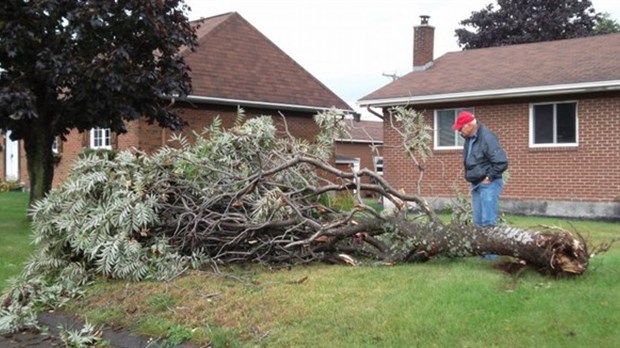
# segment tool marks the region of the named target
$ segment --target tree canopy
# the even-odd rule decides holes
[[[29,178],[31,185],[31,201],[42,197],[51,187],[53,175],[52,145],[56,137],[67,135],[71,129],[85,131],[95,127],[108,128],[117,133],[126,133],[125,122],[143,117],[162,126],[178,130],[184,123],[162,96],[186,96],[192,88],[188,68],[179,52],[181,46],[192,50],[196,44],[196,35],[185,14],[188,9],[183,0],[143,0],[123,1],[87,0],[4,0],[0,6],[0,128],[5,131],[10,130],[12,140],[23,139],[27,157]]]
[[[475,29],[471,31],[466,28],[460,28],[455,31],[459,46],[465,49],[470,49],[555,40],[582,37],[613,32],[613,19],[610,23],[603,20],[611,21],[608,17],[596,12],[590,0],[497,0],[497,10],[491,3],[478,12],[474,11],[469,18],[463,20],[458,24]],[[611,26],[612,30],[603,29]],[[598,31],[597,26],[601,26]]]
[[[598,35],[613,33],[617,33],[620,32],[620,25],[616,20],[612,19],[609,13],[603,13],[599,19],[595,28],[595,33]]]

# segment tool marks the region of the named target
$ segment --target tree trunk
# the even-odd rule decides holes
[[[52,151],[53,137],[50,125],[46,122],[46,118],[42,113],[38,118],[34,118],[30,123],[29,128],[25,131],[24,144],[27,160],[27,166],[30,184],[30,199],[29,206],[31,206],[38,200],[44,197],[51,190],[54,172],[53,153]]]
[[[385,223],[379,225],[376,221],[369,221],[359,224],[353,230],[336,232],[339,237],[356,236],[370,243],[385,261],[396,262],[424,262],[434,257],[462,257],[489,254],[509,256],[523,260],[543,273],[556,276],[569,275],[580,275],[587,270],[589,256],[586,244],[581,236],[576,237],[565,231],[533,231],[510,227],[478,228],[456,225],[444,225],[438,222],[428,224],[411,221],[399,216],[390,219]],[[392,245],[401,245],[397,248],[388,249],[382,246],[378,246],[376,236],[385,233]],[[330,250],[329,246],[323,246],[323,250]]]

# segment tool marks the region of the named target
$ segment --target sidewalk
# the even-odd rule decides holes
[[[47,336],[35,330],[31,330],[0,336],[0,347],[23,348],[34,348],[65,347],[64,343],[58,336],[60,325],[67,330],[78,331],[83,327],[83,322],[76,318],[66,314],[58,312],[45,312],[38,315],[38,319],[41,326],[46,326],[50,329]],[[134,348],[149,347],[156,348],[164,345],[159,343],[155,340],[135,334],[121,328],[115,328],[103,327],[103,339],[109,343],[107,347],[118,348]],[[197,348],[194,346],[182,344],[175,347],[180,348]]]

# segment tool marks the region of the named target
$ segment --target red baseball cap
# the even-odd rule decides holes
[[[469,112],[465,111],[461,111],[458,115],[456,122],[452,125],[452,129],[456,131],[460,130],[465,124],[469,123],[475,119],[474,115]]]

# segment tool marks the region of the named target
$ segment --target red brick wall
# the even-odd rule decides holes
[[[374,163],[372,150],[370,144],[364,143],[336,142],[336,154],[343,155],[360,159],[360,169],[367,168],[374,171]],[[346,166],[338,166],[339,169],[349,171],[351,169]],[[381,151],[378,147],[378,153],[374,154],[374,156],[381,156]],[[361,182],[369,183],[369,179],[365,177]]]
[[[503,104],[473,106],[478,119],[497,134],[506,150],[510,163],[510,177],[503,194],[502,199],[562,200],[592,202],[614,202],[620,194],[620,112],[620,98],[606,97],[607,98],[571,99],[554,98],[553,101],[578,100],[579,136],[579,147],[529,149],[529,102],[515,102]],[[462,177],[462,163],[461,150],[435,150],[433,155],[427,162],[421,191],[424,196],[452,197],[456,186],[463,193],[468,193],[468,187]],[[407,192],[415,193],[416,182],[419,177],[418,171],[403,154],[402,150],[395,148],[398,144],[398,134],[384,122],[384,177],[397,189],[404,188]],[[137,122],[128,125],[128,133],[117,137],[118,149],[125,149],[136,145],[148,152],[160,146],[171,133],[156,126]],[[62,160],[55,167],[54,187],[60,184],[66,176],[73,162],[81,152],[86,140],[82,134],[73,130],[61,146]],[[226,126],[231,126],[237,109],[233,107],[219,107],[208,109],[190,109],[185,112],[184,117],[196,130],[200,130],[217,115],[221,115]],[[318,130],[309,114],[286,112],[289,129],[293,135],[312,139]],[[20,150],[20,175],[27,186],[28,180],[24,146]],[[274,114],[273,110],[256,110],[248,109],[246,115]],[[0,157],[0,178],[4,180],[4,150]],[[428,107],[425,114],[428,121],[432,124],[432,108]],[[276,120],[281,124],[281,119],[277,115]],[[435,106],[444,108],[453,106]]]
[[[212,124],[215,117],[219,115],[222,122],[223,127],[228,128],[233,126],[237,115],[237,106],[218,106],[210,105],[197,108],[192,108],[184,109],[182,113],[182,117],[189,125],[181,133],[189,138],[193,138],[192,131],[200,132],[206,127]],[[283,111],[282,114],[286,116],[288,129],[291,134],[296,137],[304,138],[308,140],[313,140],[318,132],[318,127],[312,119],[313,113],[303,113],[299,112]],[[250,108],[244,108],[246,118],[254,117],[264,115],[271,115],[273,118],[279,132],[284,136],[284,122],[277,110]],[[166,131],[166,139],[170,139],[171,131]],[[143,141],[147,137],[140,137]]]
[[[72,130],[68,136],[66,141],[61,144],[60,149],[61,158],[60,162],[55,165],[54,177],[52,186],[57,187],[63,182],[68,175],[74,163],[85,148],[90,146],[89,132],[81,133],[76,130]],[[127,133],[119,135],[112,135],[112,146],[116,149],[126,149],[138,146],[137,136],[139,131],[139,126],[137,122],[131,122],[126,124],[127,129]]]
[[[435,28],[429,25],[420,25],[414,27],[413,57],[413,66],[416,67],[424,66],[426,64],[433,61],[434,47],[434,32]]]
[[[157,139],[157,143],[160,145],[161,129],[155,125],[149,125],[143,120],[136,122],[125,122],[125,124],[127,131],[126,133],[113,136],[112,143],[114,149],[124,150],[134,148],[139,149],[148,153],[151,148],[143,148],[141,140],[143,133],[147,133]]]
[[[173,133],[169,130],[160,128],[157,124],[148,124],[144,119],[137,122],[127,122],[127,133],[119,135],[113,135],[113,148],[121,150],[136,148],[151,154],[167,142]],[[224,127],[232,127],[237,113],[237,108],[233,106],[204,106],[182,109],[183,118],[188,122],[189,126],[184,129],[182,133],[192,139],[192,130],[200,132],[211,123],[216,116],[220,114]],[[67,140],[60,145],[61,161],[56,164],[53,182],[53,187],[60,185],[66,178],[73,164],[85,147],[89,146],[89,136],[74,130],[67,136]],[[312,118],[313,113],[283,111],[282,113],[287,117],[288,128],[291,134],[297,137],[313,140],[318,132],[318,128]],[[275,115],[274,120],[282,136],[284,136],[284,122],[276,110],[246,108],[246,117],[252,117],[260,115]],[[20,176],[25,185],[29,185],[26,163],[25,151],[22,146],[20,150]],[[4,179],[4,150],[0,161],[0,179]],[[4,140],[2,136],[2,143],[4,147]]]
[[[67,141],[63,142],[60,146],[59,153],[61,156],[61,160],[55,166],[53,183],[53,187],[58,187],[67,176],[73,164],[77,159],[82,151],[84,145],[88,140],[84,133],[80,133],[76,130],[72,130],[67,137]]]
[[[620,120],[620,98],[607,97],[601,98],[575,99],[556,98],[551,101],[578,100],[578,146],[561,148],[529,148],[529,101],[490,105],[478,105],[473,108],[479,121],[496,133],[505,149],[509,159],[509,178],[502,195],[502,199],[560,200],[567,201],[600,202],[614,202],[620,194]],[[463,178],[462,165],[462,150],[435,150],[432,157],[427,161],[423,184],[422,195],[429,196],[449,197],[454,196],[455,186],[463,193],[468,194],[468,187]],[[391,147],[398,145],[398,134],[384,122],[384,177],[397,188],[404,188],[407,192],[415,193],[415,182],[419,178],[419,174],[410,161],[405,158],[402,150]],[[429,123],[433,122],[433,108],[426,108],[425,116]]]

